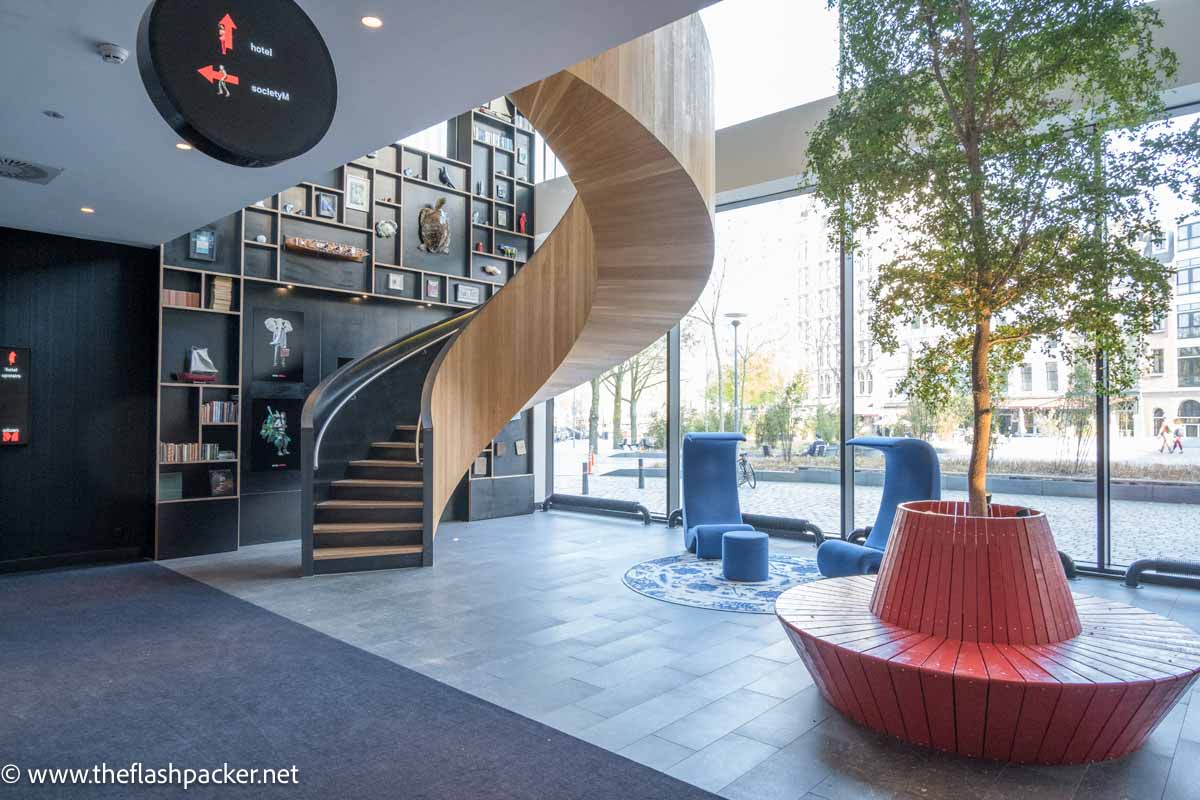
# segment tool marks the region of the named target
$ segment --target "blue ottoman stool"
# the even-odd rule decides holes
[[[752,530],[747,531],[739,530],[725,533],[722,539],[722,565],[724,578],[731,581],[754,582],[767,581],[769,572],[768,559],[768,534]]]
[[[698,558],[703,559],[715,559],[722,558],[723,552],[722,537],[729,531],[753,531],[752,526],[742,523],[723,523],[721,524],[707,524],[695,526],[693,530],[695,535],[695,551]]]

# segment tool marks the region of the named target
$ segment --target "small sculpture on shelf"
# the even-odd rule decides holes
[[[498,248],[501,255],[506,258],[513,259],[517,258],[517,249],[510,245],[502,245]]]
[[[377,221],[375,225],[375,232],[376,236],[382,239],[388,239],[395,236],[399,229],[397,222],[387,219]]]
[[[176,374],[176,380],[181,382],[202,383],[216,383],[218,371],[209,355],[207,347],[191,346],[189,353],[187,370]]]
[[[522,234],[527,234],[528,217],[526,212],[521,212],[518,217],[518,231]]]
[[[449,215],[445,209],[446,198],[440,196],[433,207],[426,206],[420,210],[418,219],[420,244],[418,250],[432,254],[449,254],[451,237]]]
[[[485,248],[483,241],[477,241],[475,244],[475,251],[479,253],[485,253]]]
[[[494,265],[488,264],[489,265],[484,265],[480,268],[484,273],[495,277],[501,275],[501,270]]]
[[[445,166],[439,166],[438,173],[439,182],[448,187],[453,189],[457,188],[450,177]]]

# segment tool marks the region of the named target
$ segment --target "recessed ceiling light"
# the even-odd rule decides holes
[[[294,285],[290,285],[290,284],[285,288],[289,289],[293,289],[295,288]]]
[[[48,110],[41,112],[46,116],[52,119],[60,120],[65,118],[63,114],[54,110]]]
[[[383,26],[383,22],[381,18],[374,16],[363,16],[361,20],[362,25],[370,29],[378,29]]]
[[[96,209],[89,207],[85,206],[80,208],[80,212],[86,215],[94,214]]]
[[[193,150],[193,146],[188,143],[184,142],[178,142],[175,146],[177,150],[185,151],[189,151]]]

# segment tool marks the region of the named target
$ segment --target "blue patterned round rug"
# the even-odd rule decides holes
[[[773,613],[775,599],[788,588],[821,579],[815,560],[780,554],[769,555],[769,576],[767,581],[753,583],[729,581],[723,578],[721,559],[699,559],[691,552],[638,563],[624,574],[624,583],[633,590],[649,597],[677,604],[725,611],[766,614]]]

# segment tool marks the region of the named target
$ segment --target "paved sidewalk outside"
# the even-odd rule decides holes
[[[1200,506],[1186,504],[1112,500],[1112,563],[1125,566],[1140,558],[1161,556],[1200,561]],[[809,519],[828,533],[839,530],[839,488],[834,484],[759,481],[757,489],[740,488],[740,500],[744,512]],[[1080,562],[1096,561],[1096,506],[1093,498],[996,494],[996,502],[1027,506],[1043,511],[1047,515],[1059,548]],[[636,477],[591,475],[588,489],[593,496],[641,502],[653,512],[665,513],[665,478],[646,478],[646,489],[638,490]],[[859,485],[855,491],[856,525],[866,525],[873,521],[882,492],[881,487]],[[555,491],[568,494],[581,494],[581,475],[555,474]],[[965,491],[945,491],[943,499],[966,500]]]

